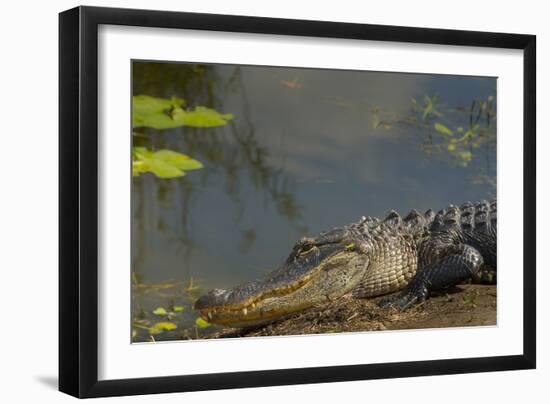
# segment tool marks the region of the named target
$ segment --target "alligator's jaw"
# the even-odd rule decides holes
[[[247,327],[265,324],[325,301],[337,298],[349,292],[359,282],[365,271],[368,262],[366,256],[339,243],[320,246],[307,257],[299,255],[299,251],[296,259],[289,258],[283,267],[272,273],[264,280],[249,283],[228,291],[216,289],[198,299],[194,306],[208,322],[234,327]]]
[[[271,310],[262,310],[256,311],[253,306],[239,310],[226,310],[222,309],[202,310],[200,312],[202,317],[209,322],[230,327],[240,328],[253,327],[267,324],[279,319],[281,319],[291,314],[308,308],[313,305],[309,302],[302,305],[293,305],[290,310],[281,308]]]
[[[300,299],[301,289],[315,277],[318,276],[319,269],[317,268],[283,286],[271,287],[269,280],[257,281],[240,286],[228,291],[217,289],[202,297],[195,303],[195,307],[200,310],[201,316],[209,322],[237,327],[253,326],[267,323],[296,311],[305,309],[312,304],[305,299]]]

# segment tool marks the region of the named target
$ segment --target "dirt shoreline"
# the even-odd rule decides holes
[[[376,304],[377,299],[356,299],[346,296],[333,302],[314,307],[305,311],[260,328],[250,329],[226,329],[204,336],[204,338],[228,338],[258,336],[298,335],[309,334],[361,331],[388,330],[496,325],[496,285],[468,285],[458,286],[446,292],[432,297],[422,304],[403,312],[399,312],[394,309],[381,309]]]

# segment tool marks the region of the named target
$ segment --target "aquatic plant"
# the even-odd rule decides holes
[[[145,95],[137,95],[132,97],[132,124],[133,128],[147,127],[159,130],[187,126],[199,128],[206,128],[226,125],[233,118],[233,114],[221,114],[213,109],[202,106],[197,106],[193,108],[185,108],[186,101],[173,95],[170,99],[161,98]],[[143,147],[134,147],[132,154],[132,168],[133,176],[138,176],[143,173],[150,172],[161,178],[174,178],[184,176],[186,171],[199,169],[203,167],[202,163],[184,154],[171,150],[165,149],[153,151]],[[144,135],[134,131],[133,136],[140,137]]]
[[[474,183],[482,183],[490,185],[496,191],[496,160],[489,155],[495,153],[496,147],[496,101],[494,96],[489,96],[484,99],[473,99],[469,106],[450,107],[439,101],[436,95],[425,95],[419,99],[411,99],[410,114],[401,115],[391,111],[384,111],[377,107],[371,108],[371,117],[373,128],[389,130],[394,127],[406,127],[415,129],[414,133],[419,137],[421,148],[429,155],[436,155],[447,157],[458,166],[467,167],[474,161],[474,157],[479,155],[478,164],[478,175],[472,179]]]
[[[134,176],[138,176],[142,173],[146,172],[150,172],[161,178],[172,178],[184,176],[186,171],[199,169],[203,167],[202,163],[184,154],[170,150],[164,149],[153,152],[144,147],[133,147],[132,153],[133,157],[132,171]]]
[[[201,128],[221,126],[225,125],[233,118],[233,114],[222,114],[210,108],[202,106],[197,106],[193,108],[185,108],[186,103],[183,99],[173,96],[169,99],[154,97],[146,95],[137,95],[132,97],[132,126],[135,128],[144,127],[148,127],[156,129],[168,129],[183,126],[188,126]]]
[[[169,281],[155,284],[145,283],[139,280],[139,276],[134,272],[132,276],[132,311],[133,315],[132,328],[132,342],[139,342],[178,339],[190,339],[201,338],[204,333],[211,331],[211,324],[199,317],[192,307],[193,303],[204,290],[190,277],[187,282],[179,282]],[[218,327],[212,327],[217,331]]]

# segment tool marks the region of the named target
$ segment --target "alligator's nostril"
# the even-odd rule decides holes
[[[224,289],[213,289],[201,296],[195,301],[194,308],[199,310],[218,305],[225,302],[227,299],[227,291]]]

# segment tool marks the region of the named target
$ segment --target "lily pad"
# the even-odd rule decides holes
[[[153,309],[153,314],[163,316],[168,314],[168,313],[163,307],[159,307],[154,310]]]
[[[210,326],[211,324],[207,322],[207,321],[200,317],[197,317],[196,322],[195,320],[196,325],[200,328],[206,328]]]
[[[187,155],[170,150],[165,149],[153,152],[143,147],[133,147],[133,162],[132,166],[133,176],[139,176],[141,173],[150,172],[161,178],[174,178],[184,176],[186,171],[199,169],[203,167],[202,163],[189,157]]]
[[[174,128],[182,126],[201,127],[213,127],[226,125],[229,120],[233,119],[233,114],[222,114],[212,109],[202,106],[197,106],[193,109],[184,109],[185,104],[184,100],[176,97],[170,99],[166,99],[144,95],[137,95],[132,98],[132,124],[134,128],[141,127],[150,127],[156,129],[165,129]]]
[[[149,328],[149,333],[152,334],[159,334],[165,331],[173,330],[177,328],[176,324],[172,322],[158,322],[153,325],[153,326]]]
[[[184,154],[179,153],[171,150],[163,149],[153,153],[153,157],[166,163],[185,171],[194,170],[202,168],[203,166],[199,161],[195,160]]]
[[[190,110],[176,109],[173,114],[174,121],[181,122],[184,126],[201,127],[208,127],[223,126],[227,124],[229,120],[233,119],[233,115],[229,113],[223,114],[209,108],[201,106],[197,106],[194,110]]]

